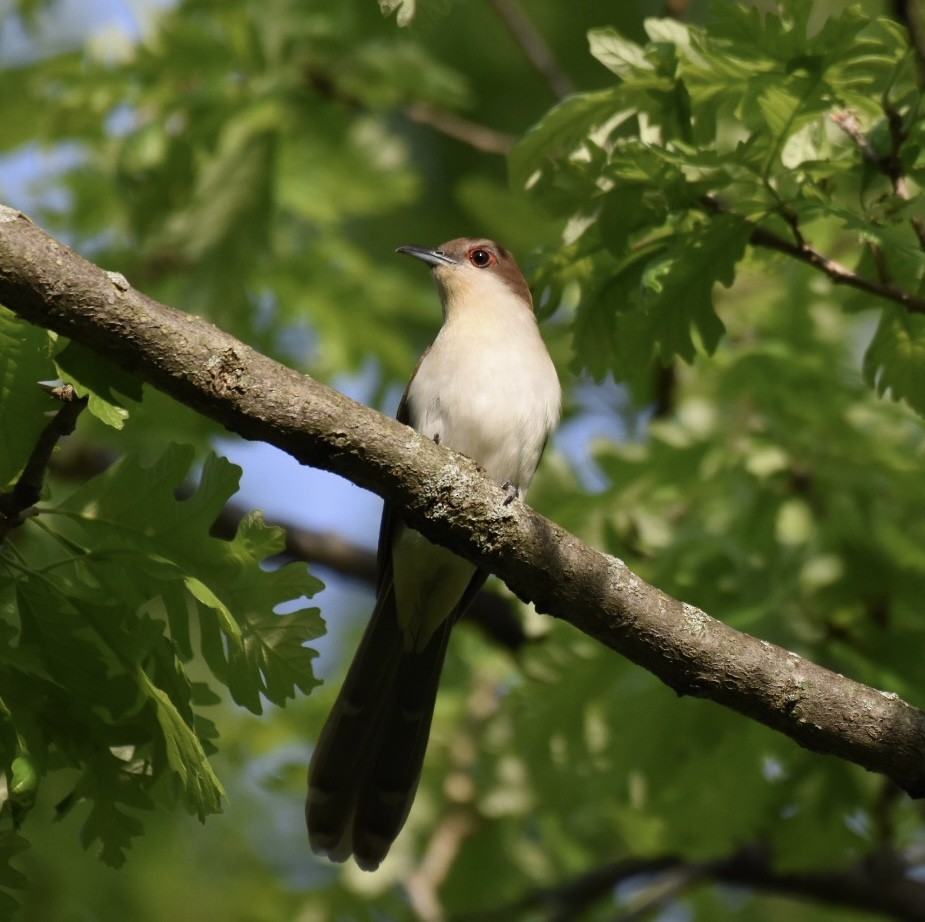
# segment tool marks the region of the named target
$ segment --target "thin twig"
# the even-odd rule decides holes
[[[904,118],[888,98],[884,97],[882,103],[883,110],[887,117],[891,141],[891,148],[889,153],[882,161],[882,169],[890,179],[895,193],[902,201],[909,201],[909,195],[904,168],[901,156],[901,149],[908,136]]]
[[[16,483],[10,491],[0,494],[0,544],[4,541],[9,533],[26,519],[32,506],[38,501],[51,456],[60,439],[74,432],[77,419],[87,404],[87,398],[78,397],[73,387],[67,384],[59,387],[48,388],[49,394],[64,403],[42,431],[28,460]]]
[[[754,246],[781,252],[809,265],[827,275],[834,284],[842,284],[899,304],[912,313],[925,313],[925,298],[918,296],[891,283],[867,278],[856,273],[837,261],[824,255],[808,244],[798,245],[763,227],[754,226],[750,234],[749,242]]]
[[[859,120],[854,112],[849,110],[833,112],[830,117],[832,122],[846,134],[869,162],[877,167],[882,168],[880,156],[873,147],[861,129]]]
[[[515,136],[480,124],[458,115],[448,110],[429,103],[418,101],[405,106],[402,111],[408,119],[431,128],[444,135],[454,139],[482,152],[495,155],[508,156],[517,140]]]
[[[682,898],[686,892],[704,880],[705,871],[702,865],[688,864],[668,869],[657,877],[646,887],[630,899],[627,911],[619,916],[619,922],[640,922],[663,909],[669,904]]]
[[[885,154],[879,153],[862,130],[856,114],[850,110],[836,112],[831,115],[831,120],[850,138],[867,161],[890,180],[895,195],[903,201],[909,201],[909,194],[901,154],[901,148],[907,137],[907,133],[902,115],[885,97],[882,104],[888,123],[891,141],[890,151]]]
[[[799,223],[799,217],[793,210],[786,206],[781,206],[781,215],[790,228],[795,242],[800,247],[806,246],[806,242]]]
[[[831,117],[833,122],[841,128],[855,144],[868,162],[890,179],[894,194],[902,201],[910,201],[910,196],[901,154],[902,146],[909,135],[902,115],[893,105],[888,98],[883,98],[882,106],[887,118],[890,132],[891,148],[888,154],[882,155],[877,152],[861,129],[860,124],[855,114],[849,111],[834,113]],[[925,252],[925,223],[919,216],[911,216],[910,223],[918,240],[920,248]],[[885,266],[883,256],[871,242],[870,247],[878,266],[882,280],[886,280]]]
[[[575,87],[571,80],[559,66],[548,45],[526,15],[517,0],[489,0],[490,4],[503,22],[532,65],[546,81],[557,98],[562,99],[574,92]]]
[[[481,739],[487,719],[497,711],[501,695],[497,680],[476,674],[474,686],[467,697],[466,718],[457,728],[448,747],[449,769],[444,780],[443,789],[450,806],[430,836],[420,863],[404,880],[410,904],[421,922],[444,922],[446,915],[439,892],[453,868],[460,850],[467,839],[478,831],[483,819],[476,806],[476,785],[473,779],[481,752]]]
[[[894,0],[893,7],[893,15],[906,26],[910,39],[910,44],[915,54],[917,68],[918,84],[920,88],[925,88],[925,23],[920,0]]]
[[[478,825],[476,818],[470,810],[458,809],[446,814],[431,837],[421,862],[405,880],[409,901],[416,916],[422,922],[445,922],[446,915],[439,897],[439,890],[449,874],[463,844],[475,831]]]
[[[918,240],[920,248],[925,252],[925,223],[919,216],[913,216],[910,221]]]
[[[829,906],[876,912],[903,922],[925,922],[925,885],[908,877],[895,861],[887,866],[869,857],[843,869],[827,871],[797,872],[777,872],[768,850],[759,846],[743,849],[733,857],[704,866],[705,876],[719,883],[743,886],[757,891],[780,894]]]
[[[823,254],[807,243],[794,242],[764,227],[750,223],[749,241],[751,245],[783,253],[824,273],[834,283],[854,288],[901,305],[911,313],[925,313],[925,298],[900,288],[891,282],[869,279],[856,273],[837,261]],[[701,200],[705,208],[710,214],[733,213],[714,197],[706,196]]]
[[[908,137],[908,131],[903,116],[886,97],[883,102],[883,107],[888,119],[891,139],[891,151],[887,165],[887,171],[893,183],[894,192],[902,200],[907,202],[910,198],[901,153],[901,149]],[[925,250],[925,223],[920,216],[911,216],[910,222],[919,242],[920,249]]]
[[[421,101],[414,101],[404,106],[400,111],[410,120],[431,128],[441,134],[454,139],[482,152],[507,157],[516,142],[515,136],[489,128],[432,103]],[[369,107],[360,97],[344,91],[325,73],[312,69],[305,72],[304,80],[318,96],[358,111],[365,111]]]

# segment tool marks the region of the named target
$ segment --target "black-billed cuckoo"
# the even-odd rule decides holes
[[[311,848],[337,862],[353,856],[361,869],[376,870],[408,817],[420,777],[440,676],[451,629],[489,574],[405,526],[387,503],[380,528],[376,607],[311,759],[306,815]],[[443,324],[433,344],[424,352],[400,402],[397,418],[442,445],[471,458],[514,496],[523,497],[536,469],[548,437],[559,419],[561,395],[556,371],[538,330],[529,288],[512,255],[488,239],[461,238],[432,249],[404,245],[397,250],[431,265],[443,306]]]

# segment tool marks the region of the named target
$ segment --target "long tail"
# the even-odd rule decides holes
[[[338,697],[321,734],[310,764],[306,818],[311,849],[335,861],[345,861],[352,855],[363,870],[376,870],[407,819],[418,785],[427,744],[440,677],[454,618],[446,619],[422,652],[407,652],[398,624],[392,586],[384,586]]]

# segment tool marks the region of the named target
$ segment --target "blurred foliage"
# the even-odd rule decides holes
[[[364,374],[373,404],[384,406],[438,326],[436,299],[425,274],[391,256],[395,246],[482,232],[503,240],[528,268],[569,401],[567,432],[581,431],[591,381],[601,381],[593,485],[565,459],[579,451],[562,438],[543,464],[530,503],[591,543],[621,557],[648,580],[731,624],[924,707],[925,481],[925,332],[921,313],[842,284],[765,242],[772,238],[835,260],[884,291],[920,296],[925,272],[922,123],[915,54],[889,3],[692,3],[674,20],[654,0],[597,7],[540,0],[521,6],[577,92],[559,100],[497,13],[503,0],[234,0],[97,6],[65,37],[66,4],[26,0],[0,21],[5,88],[0,98],[0,196],[154,297],[204,316],[262,350],[328,381]],[[336,689],[313,691],[319,581],[298,566],[275,567],[282,534],[251,513],[230,542],[209,535],[212,524],[237,487],[238,469],[209,452],[217,428],[75,346],[0,311],[0,491],[13,485],[56,404],[36,382],[65,379],[90,400],[70,446],[103,447],[121,460],[81,483],[51,475],[38,509],[0,548],[0,916],[20,902],[23,918],[425,919],[435,899],[452,918],[575,918],[558,887],[599,866],[626,859],[719,860],[760,844],[780,871],[844,870],[887,857],[921,874],[925,834],[920,807],[861,769],[803,751],[780,735],[709,703],[678,698],[656,680],[567,628],[526,615],[535,640],[514,658],[461,629],[451,651],[418,802],[391,858],[375,876],[319,864],[308,855],[301,810],[307,754]],[[706,883],[660,896],[645,878],[612,889],[579,916],[606,920],[651,903],[674,918],[776,920],[862,917],[851,911]],[[36,161],[27,190],[9,178],[21,157]],[[120,9],[133,29],[105,28],[105,9]],[[222,809],[204,828],[189,822]]]

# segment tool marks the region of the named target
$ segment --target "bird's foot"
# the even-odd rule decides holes
[[[502,487],[506,494],[505,498],[503,501],[502,505],[506,506],[519,497],[519,488],[514,484],[506,480]]]

